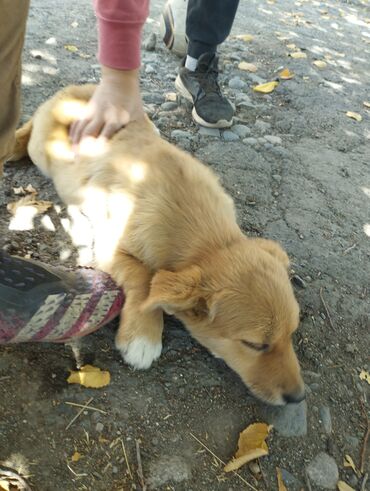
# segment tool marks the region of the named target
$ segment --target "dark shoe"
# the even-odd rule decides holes
[[[89,334],[107,323],[119,314],[124,302],[123,292],[108,275],[102,272],[87,268],[83,268],[72,271],[54,268],[38,262],[11,256],[0,250],[0,344],[9,343],[34,341],[63,342]]]
[[[183,97],[193,102],[194,106],[192,112],[193,119],[200,125],[213,128],[226,128],[231,126],[233,121],[234,110],[230,102],[222,94],[218,82],[218,59],[216,55],[211,53],[204,53],[198,60],[197,70],[193,71],[188,70],[185,66],[181,67],[175,83],[177,89]]]

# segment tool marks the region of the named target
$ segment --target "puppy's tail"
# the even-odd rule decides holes
[[[31,136],[32,130],[32,119],[31,119],[22,126],[22,127],[17,130],[15,136],[15,142],[14,146],[13,151],[7,161],[17,161],[27,156],[28,156],[28,144]]]

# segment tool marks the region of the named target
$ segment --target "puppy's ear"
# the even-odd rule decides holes
[[[201,279],[201,269],[195,265],[179,272],[174,272],[163,270],[158,271],[154,276],[152,280],[149,295],[141,307],[142,310],[153,310],[159,307],[169,314],[173,314],[180,312],[198,308],[201,303],[200,285]]]
[[[289,258],[287,254],[280,245],[280,244],[274,241],[266,239],[261,238],[253,239],[256,244],[277,259],[281,262],[286,269],[288,269],[290,264]]]

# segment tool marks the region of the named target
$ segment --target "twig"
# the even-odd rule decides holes
[[[330,324],[333,330],[335,330],[330,314],[330,313],[323,297],[322,292],[322,286],[320,289],[320,298],[324,307]]]
[[[307,475],[307,471],[305,471],[305,480],[308,491],[312,491],[312,489],[308,474]]]
[[[261,462],[261,459],[259,458],[257,459],[260,470],[260,471],[262,478],[263,481],[266,489],[268,489],[268,487],[265,475],[264,474]]]
[[[360,491],[366,491],[366,485],[368,478],[368,474],[367,472],[364,476],[361,486]]]
[[[194,435],[190,432],[190,435],[204,448],[215,458],[221,463],[225,466],[227,464],[223,461],[215,454],[200,440]],[[256,488],[243,478],[240,474],[235,471],[233,471],[234,475],[235,475],[245,484],[251,489],[254,491],[258,491]]]
[[[346,249],[345,250],[342,255],[344,256],[345,255],[357,246],[357,243],[354,243],[354,244]]]
[[[64,403],[71,406],[74,406],[90,410],[99,412],[105,415],[108,414],[107,412],[98,408],[93,407],[91,406],[87,407],[81,404],[76,403],[67,401],[64,402]]]
[[[360,397],[360,400],[361,408],[366,420],[366,428],[362,447],[360,461],[360,471],[363,475],[364,472],[365,462],[367,448],[368,438],[369,440],[370,428],[369,419],[367,413],[364,403]]]
[[[1,378],[0,376],[0,381],[2,381],[7,380],[11,378],[11,376],[2,376]]]
[[[89,474],[83,473],[79,474],[74,471],[68,463],[67,462],[67,466],[72,473],[75,477],[87,477],[88,475]]]
[[[70,422],[66,427],[66,430],[70,428],[73,423],[77,420],[84,410],[88,408],[89,404],[92,402],[93,398],[94,397],[91,397],[88,402],[84,405],[76,415]]]
[[[140,484],[142,488],[142,491],[146,491],[147,489],[147,487],[145,483],[143,471],[142,466],[141,456],[140,449],[140,444],[139,440],[136,440],[136,452],[138,465],[138,469],[137,472],[140,480]]]
[[[14,480],[18,482],[16,483],[22,486],[19,490],[26,491],[31,491],[31,489],[27,482],[24,479],[19,473],[14,470],[7,467],[0,466],[0,478],[3,477],[8,477],[12,480]]]
[[[130,478],[133,479],[133,477],[128,460],[126,451],[124,443],[122,439],[120,439],[124,456],[126,463]]]

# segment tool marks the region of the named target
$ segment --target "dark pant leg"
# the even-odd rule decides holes
[[[239,1],[240,0],[189,0],[187,12],[186,27],[186,33],[189,39],[188,54],[195,58],[199,58],[204,52],[216,52],[217,46],[223,42],[229,34],[232,27]]]

